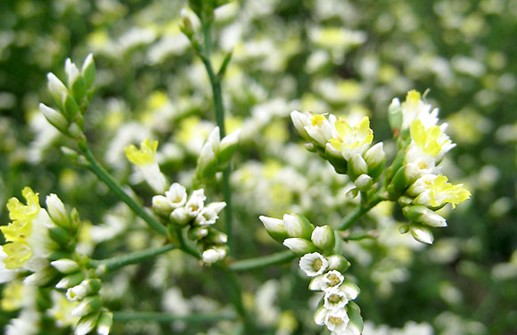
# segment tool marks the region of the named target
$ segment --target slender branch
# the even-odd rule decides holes
[[[217,275],[220,279],[220,283],[225,293],[228,297],[231,303],[233,304],[236,311],[239,315],[244,325],[245,334],[250,335],[259,334],[253,319],[248,312],[244,304],[242,294],[242,289],[238,278],[235,273],[228,271],[228,269],[220,266],[216,266],[213,268],[217,271]]]
[[[162,323],[167,323],[175,321],[180,321],[192,323],[205,322],[214,322],[224,320],[232,320],[236,319],[236,315],[232,313],[210,314],[175,315],[171,314],[156,312],[142,312],[124,311],[119,312],[113,312],[114,322],[139,321],[152,321]]]
[[[211,21],[202,22],[202,27],[204,42],[204,50],[198,54],[204,65],[210,81],[214,104],[216,123],[219,128],[220,138],[224,138],[226,135],[225,120],[225,110],[222,95],[222,76],[217,75],[214,70],[210,57],[211,57],[212,40],[211,33]],[[227,244],[230,250],[232,250],[233,240],[233,215],[232,196],[230,184],[230,166],[229,166],[223,170],[222,185],[223,195],[226,205],[224,210],[225,214],[226,226],[225,230],[228,237],[228,241]],[[226,68],[227,64],[223,66]]]
[[[104,168],[98,163],[93,154],[87,145],[84,144],[79,147],[89,163],[88,168],[102,181],[108,186],[108,188],[116,194],[118,198],[128,205],[133,211],[137,215],[143,219],[151,229],[162,235],[167,236],[168,234],[167,229],[161,224],[148,212],[123,190],[122,188]]]
[[[280,252],[272,255],[237,261],[229,265],[229,269],[233,271],[238,272],[252,270],[261,268],[266,267],[272,265],[285,263],[290,261],[298,257],[290,251],[286,251],[284,252]]]
[[[343,231],[348,229],[354,225],[359,219],[361,217],[374,207],[379,203],[386,200],[384,197],[377,195],[369,202],[357,208],[345,218],[339,228],[339,230]]]
[[[91,263],[95,267],[104,269],[102,271],[108,271],[115,270],[122,267],[133,264],[136,264],[146,260],[151,259],[159,255],[167,252],[171,250],[175,249],[175,245],[169,244],[164,246],[138,251],[123,255],[101,260],[92,260]]]

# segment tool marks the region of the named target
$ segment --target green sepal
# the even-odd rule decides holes
[[[52,240],[56,242],[61,246],[67,248],[68,248],[73,239],[73,238],[67,230],[59,226],[56,226],[49,229],[49,235]]]

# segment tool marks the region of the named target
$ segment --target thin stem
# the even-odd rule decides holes
[[[272,255],[237,261],[229,265],[229,269],[235,272],[247,271],[261,268],[277,264],[280,264],[288,262],[296,258],[296,255],[290,251],[286,251],[284,252],[280,252]]]
[[[223,320],[236,320],[236,315],[228,313],[214,314],[204,314],[182,315],[176,315],[164,313],[154,312],[143,312],[123,311],[121,312],[113,312],[114,322],[139,321],[152,321],[162,323],[167,323],[175,321],[180,321],[192,323],[207,322],[215,322]]]
[[[146,260],[151,259],[159,255],[167,252],[174,249],[175,245],[169,244],[164,246],[138,251],[123,255],[101,260],[91,260],[92,265],[98,268],[103,268],[103,271],[109,271],[117,269],[128,265],[140,263]]]
[[[204,65],[209,78],[212,90],[216,122],[219,129],[219,134],[221,139],[226,136],[225,121],[225,110],[222,95],[222,77],[217,75],[214,70],[210,57],[211,57],[212,40],[211,35],[211,21],[202,22],[203,26],[204,50],[198,54]],[[226,203],[225,211],[226,228],[225,230],[228,237],[228,241],[227,244],[230,250],[232,250],[233,240],[233,217],[232,194],[230,184],[230,166],[223,170],[222,187],[224,199]]]
[[[122,188],[106,170],[98,163],[93,154],[87,145],[85,143],[79,147],[89,163],[88,168],[102,181],[108,186],[108,188],[116,194],[118,198],[128,205],[133,211],[137,215],[143,219],[151,229],[164,236],[168,236],[167,229],[161,224],[148,212],[123,190]]]
[[[245,334],[250,335],[258,334],[256,326],[253,319],[248,312],[244,304],[242,294],[242,289],[239,280],[235,274],[235,273],[228,271],[228,269],[220,266],[216,266],[217,274],[220,279],[221,286],[233,305],[236,311],[239,315],[244,325]]]
[[[363,204],[345,218],[339,228],[339,230],[343,231],[348,229],[354,225],[359,219],[361,217],[374,207],[379,203],[387,199],[383,197],[378,195],[373,198],[367,204]]]

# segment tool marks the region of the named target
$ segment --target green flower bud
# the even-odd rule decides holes
[[[438,214],[428,208],[424,206],[407,206],[402,209],[403,213],[409,220],[427,225],[433,227],[446,227],[447,225],[446,220]]]
[[[361,334],[363,330],[364,326],[364,323],[362,318],[360,309],[358,305],[352,301],[351,301],[347,304],[346,309],[346,311],[348,315],[349,318],[348,331],[350,334]]]
[[[54,109],[49,107],[42,103],[40,103],[39,106],[40,110],[48,122],[62,133],[66,134],[68,131],[69,123],[67,119],[59,112]]]
[[[305,239],[301,238],[288,238],[283,241],[283,244],[287,247],[293,252],[297,254],[305,254],[313,252],[316,248],[314,244],[311,242]]]
[[[326,252],[330,252],[334,249],[336,240],[335,239],[335,233],[331,226],[327,225],[315,227],[313,231],[311,236],[311,240],[315,246],[321,249]]]
[[[68,289],[79,284],[80,283],[85,279],[85,275],[81,272],[75,272],[64,277],[56,284],[56,288],[61,289]]]
[[[47,211],[50,217],[55,224],[64,228],[70,227],[70,219],[63,203],[56,194],[49,194],[46,199]]]
[[[327,257],[327,258],[329,265],[329,270],[336,270],[340,272],[344,272],[345,271],[350,267],[350,263],[347,259],[340,255],[334,255]]]
[[[81,75],[84,81],[86,88],[88,91],[92,90],[95,81],[96,73],[96,69],[94,59],[92,54],[89,54],[85,59],[81,71]]]
[[[103,311],[105,312],[102,312],[98,320],[97,325],[97,334],[100,335],[108,335],[111,327],[113,323],[113,315],[112,313],[108,311]]]
[[[92,314],[81,317],[78,322],[75,328],[75,335],[85,335],[89,333],[94,330],[97,325],[100,315],[99,313],[92,313]]]
[[[429,229],[421,225],[415,224],[411,224],[409,230],[414,239],[422,243],[428,244],[432,244],[434,239],[433,235]]]
[[[265,228],[267,232],[272,238],[281,243],[282,241],[288,237],[288,236],[284,223],[284,221],[280,219],[263,216],[258,217],[264,225]]]
[[[52,263],[50,264],[60,272],[64,274],[69,274],[77,272],[80,268],[76,261],[75,261],[71,259],[60,259],[58,260],[50,262]]]
[[[356,155],[349,160],[348,169],[348,176],[349,174],[351,180],[353,180],[357,179],[360,175],[367,174],[368,172],[368,165],[364,159],[361,155]]]
[[[367,191],[372,186],[373,182],[373,181],[372,177],[366,174],[362,174],[354,180],[354,183],[359,190],[362,191]]]
[[[314,227],[303,215],[293,215],[285,214],[283,217],[284,226],[289,237],[298,238],[302,238],[308,240],[310,240]]]
[[[380,176],[384,170],[386,161],[386,155],[383,149],[383,143],[381,142],[376,144],[370,148],[364,153],[363,157],[366,162],[368,166],[368,174],[374,179],[372,180],[377,180]]]
[[[71,313],[72,316],[81,317],[97,312],[101,309],[102,305],[101,298],[97,295],[93,295],[95,296],[89,296],[85,298],[81,302]]]

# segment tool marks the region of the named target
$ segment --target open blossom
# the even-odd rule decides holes
[[[42,269],[48,264],[47,257],[52,252],[52,242],[48,235],[48,230],[53,224],[48,214],[44,209],[40,208],[38,194],[28,187],[25,187],[22,192],[23,196],[26,200],[26,204],[21,203],[17,198],[11,198],[8,202],[7,206],[12,222],[0,228],[7,243],[0,247],[0,256],[2,264],[0,267],[0,278],[4,278],[8,280],[11,276],[9,271],[28,270],[35,272]]]
[[[421,177],[409,188],[408,193],[411,195],[416,197],[414,201],[415,204],[433,207],[439,207],[449,202],[454,207],[458,204],[470,198],[470,192],[461,184],[454,185],[449,183],[447,177],[443,175],[432,175],[428,174]]]
[[[325,257],[315,251],[314,253],[305,254],[300,260],[299,265],[301,269],[305,272],[307,276],[312,277],[320,275],[325,272],[328,266],[328,262]]]
[[[334,152],[339,152],[347,161],[358,155],[362,155],[369,147],[373,140],[373,132],[370,126],[369,118],[365,116],[356,123],[340,118],[334,124],[336,136],[332,138],[327,146],[327,149]]]
[[[291,114],[291,118],[296,129],[301,136],[306,140],[314,143],[324,148],[329,140],[334,136],[334,124],[337,118],[333,115],[331,115],[327,118],[325,115],[308,113],[304,113],[297,111],[293,111]]]
[[[161,193],[165,191],[167,186],[167,182],[165,177],[161,172],[156,160],[156,153],[158,145],[158,141],[151,141],[147,139],[141,143],[139,150],[135,145],[130,145],[125,148],[125,153],[128,160],[137,166],[146,181],[157,193]]]

